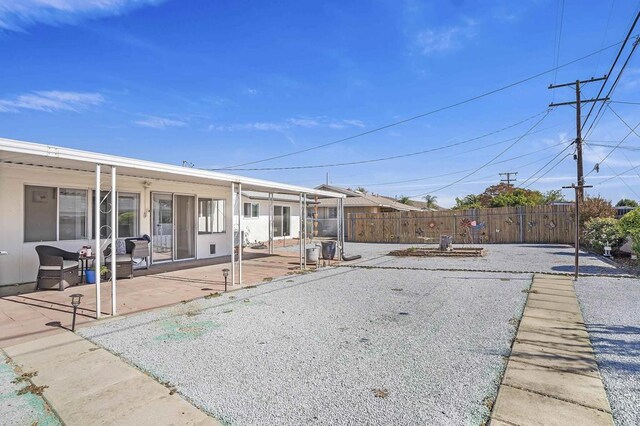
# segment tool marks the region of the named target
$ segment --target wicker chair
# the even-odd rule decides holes
[[[53,246],[40,245],[35,248],[39,258],[39,266],[36,285],[36,290],[45,289],[52,289],[56,287],[61,291],[71,285],[76,285],[80,282],[79,271],[79,253],[69,252]]]
[[[146,269],[149,269],[149,242],[143,238],[125,238],[126,248],[126,254],[116,254],[116,278],[133,278],[133,273],[134,259],[144,259],[146,263]],[[109,244],[103,252],[105,260],[105,265],[109,268],[111,268],[111,244]]]

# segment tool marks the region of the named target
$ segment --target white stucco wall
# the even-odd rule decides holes
[[[81,189],[88,190],[89,209],[92,213],[91,193],[95,184],[95,173],[40,168],[31,166],[0,164],[0,250],[7,251],[9,255],[0,257],[0,285],[15,284],[35,281],[38,265],[38,259],[34,248],[40,244],[52,245],[70,251],[76,251],[86,244],[93,246],[95,241],[91,239],[93,229],[92,214],[88,215],[88,233],[89,239],[60,241],[24,242],[24,185],[33,185]],[[140,197],[139,228],[141,234],[151,235],[151,192],[174,193],[199,197],[225,200],[225,232],[213,234],[197,234],[196,257],[201,258],[229,255],[231,251],[231,234],[232,224],[230,187],[213,186],[154,180],[148,188],[143,183],[145,179],[123,176],[117,176],[117,191],[122,192],[138,193]],[[110,167],[103,167],[103,190],[110,188]],[[209,252],[209,246],[216,243],[216,254],[212,256]],[[252,228],[251,233],[258,234],[257,228]],[[264,228],[265,236],[267,233],[267,221]]]
[[[242,228],[245,233],[245,237],[250,243],[259,242],[264,242],[268,241],[269,235],[269,200],[259,200],[243,197],[243,203],[259,203],[259,218],[254,218],[242,217]],[[287,206],[291,208],[291,215],[290,234],[287,238],[299,238],[300,207],[298,202],[291,202],[274,200],[273,206]]]

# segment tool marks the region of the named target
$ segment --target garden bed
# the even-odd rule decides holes
[[[390,252],[389,255],[393,256],[428,257],[483,257],[486,253],[485,249],[481,247],[467,248],[456,248],[450,251],[442,251],[438,248],[416,248],[412,247],[404,250],[395,250]]]

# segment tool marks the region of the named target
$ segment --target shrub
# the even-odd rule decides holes
[[[582,229],[584,230],[584,224],[593,218],[611,218],[615,217],[616,210],[612,205],[610,201],[605,199],[598,195],[599,196],[586,197],[580,207],[580,224]]]
[[[634,231],[630,234],[632,242],[631,246],[632,250],[636,255],[640,256],[640,230],[635,230],[637,231]]]
[[[604,246],[608,244],[613,248],[619,246],[623,243],[625,235],[617,220],[613,218],[591,218],[585,225],[584,237],[586,242],[590,245],[590,247],[600,253],[604,252]]]
[[[625,234],[628,235],[635,231],[640,231],[640,207],[629,212],[620,218],[619,222],[622,229]]]

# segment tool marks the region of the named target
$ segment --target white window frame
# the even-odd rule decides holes
[[[255,219],[259,218],[260,214],[260,204],[256,202],[244,202],[243,205],[243,218],[250,219]],[[250,205],[249,215],[246,214],[246,205]],[[254,213],[254,206],[258,207],[257,208],[257,213],[256,215],[252,214]]]
[[[226,214],[224,205],[226,204],[226,200],[220,198],[198,197],[197,204],[198,202],[198,209],[197,213],[198,223],[197,222],[198,230],[198,235],[221,234],[226,232]],[[221,210],[222,216],[221,220],[218,220],[218,229],[222,228],[221,230],[217,230],[209,229],[209,222],[206,222],[207,231],[200,231],[199,225],[200,213],[200,201],[207,201],[211,203],[211,209],[209,213],[211,214],[211,222],[213,225],[214,219],[218,211],[219,211],[218,206],[221,201],[223,203],[223,207]]]
[[[46,242],[75,241],[87,241],[89,238],[91,223],[91,207],[90,190],[85,187],[80,187],[71,185],[55,186],[44,183],[39,183],[25,182],[23,185],[22,195],[23,199],[22,206],[23,211],[22,236],[23,243],[39,243]],[[26,236],[24,231],[27,225],[26,220],[26,200],[25,195],[26,191],[26,187],[35,187],[52,188],[55,190],[56,198],[55,240],[49,240],[27,241],[25,239]],[[60,240],[60,189],[68,189],[73,190],[86,191],[87,200],[85,214],[85,238],[78,239]]]

